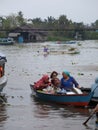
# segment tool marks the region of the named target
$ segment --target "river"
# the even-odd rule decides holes
[[[51,42],[39,43],[17,44],[10,46],[0,46],[0,51],[4,53],[6,55],[7,59],[6,68],[5,72],[7,76],[8,80],[7,86],[5,87],[3,92],[6,93],[7,97],[7,104],[5,105],[0,105],[0,130],[51,130],[49,129],[56,130],[89,130],[93,130],[98,129],[96,125],[95,126],[95,121],[96,119],[94,114],[93,118],[88,122],[88,126],[85,126],[81,124],[86,120],[89,115],[91,110],[87,108],[78,108],[58,105],[44,102],[34,99],[31,95],[31,91],[29,85],[29,84],[34,82],[38,80],[44,74],[50,74],[54,70],[58,72],[59,72],[59,77],[61,78],[62,71],[65,69],[70,71],[72,76],[74,76],[81,86],[86,87],[90,87],[93,82],[94,84],[95,77],[98,76],[98,41],[80,41],[79,44],[71,45],[66,46],[65,44],[58,44]],[[67,48],[69,46],[74,47],[79,49],[80,53],[72,55],[68,54],[58,54],[58,49],[59,50],[63,50]],[[48,49],[55,49],[57,52],[56,54],[50,54],[46,56],[42,54],[44,44],[45,45],[47,45]]]

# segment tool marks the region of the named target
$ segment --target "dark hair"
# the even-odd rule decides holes
[[[57,75],[59,74],[55,71],[53,71],[50,76],[50,78],[52,78],[54,73]]]
[[[57,78],[55,78],[51,80],[51,82],[54,86],[55,84],[56,86],[55,81],[60,79]]]

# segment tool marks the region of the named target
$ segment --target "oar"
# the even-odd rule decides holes
[[[88,124],[87,123],[95,113],[95,111],[93,111],[87,119],[83,124],[84,125]]]
[[[96,112],[98,112],[98,103],[90,115],[87,119],[83,124],[86,125],[87,123]]]

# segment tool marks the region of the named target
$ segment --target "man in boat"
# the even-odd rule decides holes
[[[93,98],[97,98],[98,100],[98,76],[95,80],[95,82],[91,87],[91,91],[93,92],[94,90],[94,93]]]
[[[98,76],[95,80],[95,82],[91,87],[91,91],[93,92],[94,90],[94,93],[93,98],[98,99]],[[98,104],[97,104],[93,111],[96,113],[96,124],[98,125]],[[97,127],[98,127],[98,126],[97,126]]]
[[[82,94],[81,90],[79,89],[80,87],[76,80],[71,76],[70,77],[70,73],[68,71],[64,70],[62,73],[62,77],[63,76],[61,80],[61,88],[65,90],[66,91],[73,91],[78,94]]]

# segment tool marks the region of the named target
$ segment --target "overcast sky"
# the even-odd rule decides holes
[[[75,22],[80,22],[89,23],[87,24],[95,22],[97,19],[98,21],[98,0],[0,0],[0,16],[6,16],[12,13],[16,13],[20,11],[22,11],[24,15],[25,18],[32,18],[41,17],[43,19],[49,17],[47,16],[52,16],[56,18],[57,18],[62,14],[66,15],[68,19],[70,19]]]

